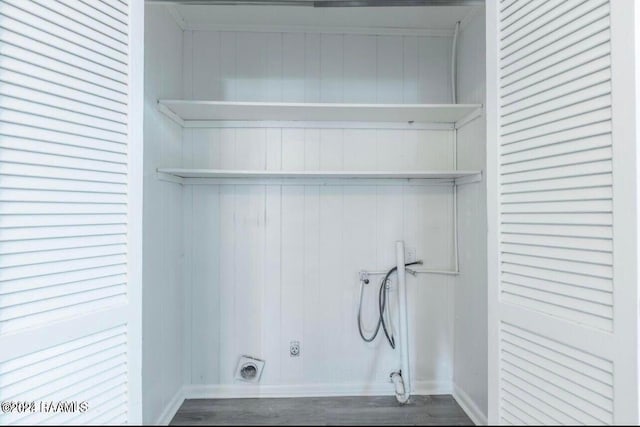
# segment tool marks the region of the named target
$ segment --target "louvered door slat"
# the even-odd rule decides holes
[[[36,202],[17,201],[12,199],[4,200],[0,205],[0,214],[5,215],[38,215],[44,211],[50,214],[67,214],[71,215],[78,214],[108,214],[121,213],[124,203],[93,203],[71,202],[67,203],[43,202],[36,201]]]
[[[50,34],[55,34],[59,37],[69,42],[74,43],[108,58],[122,64],[126,64],[128,60],[126,49],[117,50],[111,45],[100,40],[100,37],[95,38],[91,37],[93,31],[89,29],[83,30],[78,24],[66,17],[55,12],[50,9],[46,9],[34,2],[26,2],[18,0],[5,0],[6,4],[11,6],[4,9],[5,13],[27,24],[35,25],[42,30]]]
[[[587,56],[588,61],[584,62],[580,61],[578,67],[565,65],[564,69],[556,66],[552,75],[550,71],[545,79],[533,81],[524,80],[510,86],[504,92],[503,101],[505,105],[511,104],[527,98],[534,95],[542,93],[561,84],[580,78],[599,71],[608,69],[610,66],[610,58],[607,56],[600,57],[594,56]]]
[[[638,371],[638,305],[637,175],[637,101],[638,73],[634,58],[637,6],[633,1],[587,0],[539,1],[531,0],[487,1],[488,78],[487,82],[489,254],[489,423],[519,424],[636,424],[640,421]]]
[[[556,133],[568,131],[571,133],[574,129],[610,120],[611,117],[609,109],[601,109],[594,111],[586,112],[582,114],[579,111],[577,116],[564,118],[555,122],[543,124],[539,126],[508,134],[503,135],[503,144],[509,144],[524,142],[533,139],[543,138],[550,142]]]
[[[64,115],[65,120],[72,120],[80,117],[80,123],[89,121],[95,124],[98,128],[120,132],[126,131],[126,114],[116,112],[100,107],[96,107],[85,102],[79,102],[69,98],[36,90],[22,85],[14,85],[6,82],[0,89],[0,94],[9,97],[36,103],[55,108],[62,109],[71,114]]]
[[[57,226],[80,225],[95,225],[118,224],[126,224],[127,220],[126,215],[120,214],[82,215],[84,214],[68,215],[54,215],[42,214],[25,217],[20,215],[16,216],[0,216],[0,228],[19,228],[39,226]],[[4,245],[0,250],[0,254],[4,248]]]
[[[510,173],[504,174],[502,177],[504,184],[510,184],[537,181],[575,177],[583,177],[598,174],[610,173],[612,162],[608,159],[598,160],[600,161],[586,162],[573,162],[569,161],[565,164],[560,166],[530,170],[515,171]],[[522,169],[527,166],[521,165]]]
[[[61,74],[57,79],[64,79],[66,75],[78,79],[79,86],[88,83],[116,93],[116,100],[123,101],[126,97],[127,89],[124,83],[84,68],[74,66],[73,62],[75,59],[72,55],[68,55],[57,54],[53,48],[48,48],[44,45],[30,46],[30,39],[18,35],[14,33],[7,33],[6,37],[0,45],[0,54],[16,61],[24,62],[41,69]],[[18,44],[10,44],[11,39]],[[68,62],[63,59],[72,61]]]
[[[114,185],[113,189],[116,190],[119,186],[126,184],[126,174],[115,172],[90,171],[85,168],[80,168],[66,167],[57,165],[53,166],[45,166],[37,164],[31,164],[24,162],[0,162],[0,174],[6,175],[21,176],[32,178],[42,178],[47,177],[51,179],[64,180],[83,181],[89,183],[112,184]],[[28,181],[24,187],[29,188]],[[9,188],[16,188],[12,186],[6,186]],[[115,194],[119,191],[111,191]],[[59,190],[66,190],[63,187]]]
[[[501,94],[501,141],[507,148],[499,161],[502,186],[501,209],[503,221],[510,224],[500,246],[503,262],[510,264],[515,273],[518,265],[597,277],[603,279],[612,278],[613,255],[611,243],[593,247],[578,246],[583,234],[569,228],[555,239],[553,229],[540,237],[529,238],[530,231],[525,224],[582,224],[599,227],[612,225],[612,153],[610,128],[602,125],[611,119],[611,56],[601,51],[601,40],[589,39],[595,34],[609,34],[609,3],[605,0],[588,0],[557,4],[547,13],[540,14],[538,19],[521,26],[511,25],[508,33],[503,29],[504,37],[501,47],[501,75],[503,79],[515,70],[535,66],[537,60],[551,56],[571,45],[570,39],[584,41],[584,51],[594,50],[596,59],[586,65],[571,57],[558,58],[563,65],[555,68],[565,70],[546,80],[524,83],[529,79],[521,78],[519,90],[505,88]],[[535,276],[529,286],[525,275],[502,285],[510,300],[534,309],[589,323],[589,315],[595,316],[593,321],[605,328],[611,327],[612,307],[579,299],[566,287],[541,290]],[[563,181],[567,190],[562,191],[557,188]],[[559,312],[555,306],[571,309]],[[568,136],[558,138],[558,133]]]
[[[537,424],[567,424],[574,420],[571,419],[558,412],[553,408],[537,400],[530,395],[514,386],[512,386],[509,390],[503,389],[501,391],[504,395],[504,400],[513,406],[521,407],[533,415],[538,420]]]
[[[611,131],[611,121],[605,121],[588,124],[575,128],[571,128],[566,130],[520,141],[504,144],[501,150],[504,155],[516,152],[520,152],[570,141],[577,141],[585,139],[609,134]]]
[[[574,298],[578,309],[585,311],[590,306],[584,301],[593,303],[593,308],[604,313],[610,310],[613,304],[613,298],[611,293],[603,290],[589,288],[583,285],[568,284],[555,280],[546,280],[521,274],[514,274],[504,271],[504,283],[508,283],[512,286],[518,286],[547,293],[546,297],[558,302],[565,301],[569,301]],[[562,303],[565,308],[571,304]]]
[[[3,136],[0,142],[0,146],[9,158],[17,152],[21,153],[21,155],[46,158],[51,161],[49,163],[64,164],[82,161],[98,170],[117,172],[121,172],[126,171],[126,155],[122,153],[115,153],[89,148],[74,146],[47,141],[41,141],[10,136]]]
[[[119,377],[109,378],[83,390],[79,390],[81,393],[70,393],[64,398],[67,400],[76,400],[82,398],[82,396],[88,396],[91,402],[96,402],[97,407],[101,406],[104,402],[111,400],[113,397],[122,395],[126,400],[127,388],[126,383],[122,383]],[[51,425],[57,425],[64,421],[66,417],[63,415],[55,415],[45,419],[44,422]],[[87,422],[79,416],[75,416],[68,420],[72,423]]]
[[[520,75],[525,71],[529,74],[538,69],[542,69],[561,61],[565,58],[570,57],[583,51],[609,41],[610,35],[606,22],[606,18],[602,18],[594,23],[581,28],[565,37],[553,39],[554,41],[540,49],[532,52],[529,55],[501,62],[501,68],[505,77],[512,77],[513,74]]]
[[[79,248],[60,249],[45,251],[34,251],[18,254],[4,255],[2,260],[0,260],[0,268],[4,268],[34,265],[62,261],[79,259],[126,253],[126,245],[120,244],[110,245],[87,246]]]
[[[127,33],[118,30],[95,18],[93,13],[86,14],[72,7],[74,2],[67,3],[56,0],[33,0],[33,2],[38,4],[49,12],[40,12],[47,16],[52,16],[55,21],[63,23],[69,28],[77,28],[80,33],[89,39],[99,41],[107,45],[124,53],[128,53],[128,46]]]
[[[501,0],[500,3],[499,8],[500,12],[504,12],[511,7],[515,5],[519,5],[523,3],[518,0]]]
[[[550,373],[543,370],[539,370],[525,364],[525,358],[516,359],[511,357],[511,355],[505,354],[504,367],[504,372],[513,379],[517,378],[521,381],[531,385],[537,391],[549,396],[565,409],[571,407],[576,408],[584,408],[581,410],[567,410],[571,416],[578,418],[579,423],[586,424],[600,424],[605,423],[612,418],[611,411],[597,405],[580,396],[573,394],[573,384],[569,387],[565,388],[559,386],[553,381],[558,381]],[[527,368],[521,368],[523,364]]]
[[[124,74],[127,72],[127,55],[107,47],[79,34],[71,29],[62,26],[40,16],[36,13],[32,13],[20,7],[21,3],[14,0],[4,1],[0,12],[7,20],[4,25],[14,24],[14,28],[31,37],[50,45],[55,46],[69,52],[76,52],[95,62],[99,62],[101,66],[110,68]],[[33,7],[34,3],[28,2]]]
[[[0,413],[0,424],[71,424],[141,422],[130,397],[137,375],[129,372],[129,362],[135,354],[131,339],[140,339],[130,322],[136,309],[132,306],[130,248],[140,237],[131,233],[132,188],[138,188],[137,180],[132,182],[132,152],[137,160],[139,149],[132,145],[132,133],[138,132],[137,113],[142,86],[132,87],[132,82],[141,82],[140,49],[129,42],[141,43],[142,2],[111,0],[8,0],[0,2],[0,401],[89,401],[88,412]]]
[[[565,37],[602,18],[608,16],[609,11],[607,0],[588,1],[580,0],[571,0],[573,1],[556,2],[556,7],[549,12],[544,14],[544,18],[531,21],[527,27],[515,29],[513,34],[518,34],[517,39],[514,37],[503,39],[502,56],[503,64],[507,65],[519,60],[553,43],[560,37]]]
[[[3,64],[7,67],[0,69],[0,80],[12,85],[24,88],[29,88],[34,91],[44,94],[57,96],[62,99],[84,104],[91,108],[97,108],[97,111],[107,114],[114,120],[123,123],[126,119],[126,105],[105,98],[99,95],[101,87],[96,86],[86,87],[83,92],[82,85],[70,88],[69,84],[76,83],[63,77],[49,81],[42,78],[36,78],[31,74],[24,74],[24,72],[28,72],[32,73],[37,70],[40,71],[37,67],[30,66],[26,66],[16,61],[13,65],[7,61]],[[86,92],[93,89],[95,92]]]
[[[2,242],[0,253],[6,257],[12,256],[8,254],[24,254],[50,251],[63,250],[71,248],[86,248],[116,245],[127,242],[121,235],[117,234],[100,234],[92,235],[88,242],[86,236],[66,237],[59,237],[55,239],[39,239],[35,241],[31,239],[15,240]],[[103,224],[96,220],[94,225],[111,225],[110,221],[105,220]],[[114,224],[119,224],[115,220]],[[121,225],[126,222],[120,222]]]
[[[552,1],[543,0],[545,1],[536,1],[524,2],[518,7],[503,13],[501,23],[501,30],[503,37],[503,42],[511,35],[528,24],[533,20],[535,20],[548,13],[557,5],[554,5]]]
[[[536,266],[513,262],[514,263],[505,262],[502,268],[503,274],[509,278],[509,274],[522,277],[526,283],[534,284],[536,280],[556,282],[577,287],[582,287],[610,293],[613,290],[609,279],[600,277],[585,275],[587,274],[574,273],[564,270],[560,270],[545,266]]]
[[[86,72],[112,82],[113,86],[126,92],[127,75],[121,71],[126,70],[126,65],[122,64],[116,69],[110,68],[97,62],[104,59],[97,54],[79,48],[74,45],[62,42],[56,43],[55,39],[48,38],[46,34],[38,31],[20,22],[4,16],[2,20],[7,25],[0,34],[0,41],[15,46],[29,46],[28,50],[34,53],[62,63],[72,65]]]
[[[612,240],[604,238],[588,238],[573,236],[562,236],[555,234],[541,235],[537,235],[530,233],[513,233],[503,232],[502,238],[502,242],[527,244],[536,246],[556,248],[568,248],[580,250],[581,249],[586,250],[599,251],[609,253],[612,249]]]
[[[0,120],[10,123],[6,131],[11,135],[20,136],[24,134],[16,133],[21,130],[14,130],[12,124],[26,128],[26,135],[32,135],[48,131],[53,133],[69,135],[70,144],[73,142],[74,137],[83,140],[94,140],[87,143],[87,146],[103,147],[106,151],[125,152],[126,148],[126,134],[102,129],[95,126],[83,124],[79,121],[66,120],[64,111],[11,98],[5,97],[0,99]],[[34,123],[34,117],[38,117],[38,122]],[[60,139],[53,136],[54,141]]]
[[[530,78],[539,78],[536,74],[553,67],[570,67],[575,64],[563,64],[567,58],[571,58],[580,56],[593,49],[591,56],[599,56],[602,50],[610,51],[609,43],[610,35],[606,29],[601,31],[593,33],[589,31],[572,34],[567,40],[555,47],[555,50],[551,51],[544,49],[527,57],[527,63],[522,63],[518,62],[503,71],[501,82],[503,87],[523,80],[525,84],[531,84],[539,80],[526,80]]]
[[[73,285],[82,286],[86,283],[101,278],[121,275],[126,273],[126,269],[121,264],[109,262],[113,260],[106,260],[109,261],[103,265],[87,265],[86,268],[82,268],[75,270],[70,270],[59,273],[27,278],[4,281],[1,286],[2,294],[7,295],[18,292],[26,292],[35,289],[44,289],[50,287]]]
[[[577,153],[602,148],[607,148],[609,145],[607,136],[606,135],[595,135],[578,140],[565,141],[522,150],[503,154],[502,159],[502,165],[509,165],[521,162],[533,161],[571,153]]]
[[[530,171],[540,170],[553,168],[561,166],[595,162],[611,159],[612,155],[611,147],[605,145],[600,147],[592,148],[588,142],[585,144],[575,144],[572,151],[565,153],[557,151],[551,155],[543,156],[539,158],[530,158],[525,160],[514,162],[505,161],[502,165],[502,173],[506,175]],[[564,147],[555,146],[556,149]]]
[[[606,95],[610,92],[610,86],[608,83],[610,79],[610,70],[602,70],[578,79],[570,81],[558,87],[553,91],[548,91],[544,92],[539,95],[530,96],[509,105],[503,105],[505,125],[536,116],[540,114],[547,114],[561,108],[565,108],[598,97]],[[509,128],[504,128],[505,134],[509,134]]]
[[[93,280],[85,280],[81,284],[75,283],[47,287],[4,294],[0,298],[0,307],[9,307],[41,300],[49,300],[71,294],[80,292],[89,291],[117,286],[121,286],[126,284],[126,276],[122,275],[117,275],[98,278]]]
[[[98,139],[95,137],[88,137],[71,133],[67,127],[56,128],[50,129],[34,127],[27,120],[28,115],[14,115],[20,122],[7,122],[3,123],[2,130],[3,134],[15,137],[28,139],[36,141],[42,141],[81,148],[102,151],[108,153],[104,155],[126,155],[126,148],[125,144]]]
[[[119,162],[118,156],[101,156],[102,153],[85,150],[77,150],[76,156],[72,155],[65,155],[55,148],[61,148],[54,146],[48,146],[44,144],[35,144],[31,147],[26,147],[20,143],[29,141],[17,141],[7,138],[0,143],[0,147],[4,147],[2,162],[36,165],[55,165],[56,167],[79,170],[90,170],[112,174],[127,175],[126,163]],[[108,161],[102,160],[106,157],[117,161]],[[65,150],[74,151],[68,147],[65,147]],[[96,159],[96,157],[104,157],[101,159]]]
[[[550,101],[546,100],[534,105],[529,109],[514,114],[505,119],[504,128],[504,135],[507,135],[546,125],[573,117],[577,115],[598,111],[606,108],[611,104],[610,89],[606,83],[590,87],[590,98],[585,98],[579,97],[583,92],[582,90],[577,93],[575,93],[564,102],[555,104],[555,109],[549,111],[546,107]]]
[[[111,1],[107,0],[100,0],[100,1],[117,10],[122,14],[126,16],[128,13],[127,6],[127,2],[124,0]]]
[[[91,137],[126,144],[126,127],[121,124],[110,122],[106,120],[48,105],[43,102],[38,102],[39,99],[31,100],[5,96],[0,99],[0,106],[3,110],[2,120],[20,122],[27,124],[27,117],[36,115],[41,117],[40,122],[44,128],[57,130],[64,129],[72,133],[87,137]]]
[[[56,0],[62,7],[66,6],[68,8],[76,11],[82,16],[87,18],[86,21],[88,26],[98,29],[111,36],[120,40],[126,44],[128,31],[127,23],[113,18],[105,14],[99,12],[99,10],[91,6],[92,2],[85,3],[81,1],[67,0]]]
[[[99,333],[82,340],[74,341],[11,361],[8,366],[0,365],[0,374],[6,382],[3,386],[3,394],[11,398],[28,392],[40,399],[46,399],[56,395],[73,394],[74,390],[86,390],[91,389],[92,384],[100,384],[109,379],[116,382],[120,381],[126,368],[126,333],[123,326]],[[41,414],[13,414],[5,417],[7,422],[18,422],[26,424],[34,423],[52,416],[42,412]],[[40,377],[46,377],[47,381],[43,381],[41,386],[34,388],[32,378],[36,374]],[[45,369],[52,364],[60,366],[57,370]],[[62,417],[63,422],[67,422],[70,417]],[[79,342],[85,343],[82,347],[77,346]],[[87,413],[76,421],[87,417]],[[105,334],[111,337],[105,341]]]
[[[120,9],[115,6],[118,2],[106,2],[99,0],[93,1],[79,0],[86,4],[98,11],[101,16],[107,16],[118,22],[122,23],[126,28],[127,22],[127,18],[126,14],[123,14]]]
[[[589,189],[589,191],[597,190],[596,194],[608,194],[612,191],[610,187],[612,182],[611,175],[606,173],[592,175],[591,182],[587,183],[579,176],[571,177],[563,177],[555,179],[551,179],[540,182],[535,181],[506,184],[501,186],[502,198],[507,198],[521,194],[523,198],[536,193],[545,192],[560,192],[565,190],[576,191],[583,189]]]
[[[519,406],[515,404],[511,404],[511,400],[505,397],[504,400],[504,412],[512,416],[519,424],[526,425],[538,425],[541,423],[540,418],[536,418],[535,416],[531,415],[531,411],[526,408]]]
[[[91,75],[77,72],[72,75],[56,71],[56,69],[65,67],[56,67],[53,61],[40,61],[40,64],[28,62],[24,59],[41,59],[26,52],[21,52],[18,48],[7,46],[6,51],[19,55],[23,53],[32,58],[28,58],[5,56],[0,73],[3,81],[11,82],[41,90],[48,93],[60,94],[65,97],[83,101],[84,99],[89,104],[119,112],[125,113],[127,108],[126,99],[126,94],[103,85],[104,81]],[[78,75],[83,77],[81,80]]]

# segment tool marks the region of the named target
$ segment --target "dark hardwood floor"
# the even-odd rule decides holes
[[[241,399],[200,399],[186,400],[172,420],[171,425],[474,425],[450,394],[449,395],[414,396],[406,406],[400,406],[393,396],[362,397],[283,398]]]

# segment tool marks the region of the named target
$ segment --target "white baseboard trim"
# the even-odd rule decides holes
[[[217,384],[209,385],[189,385],[184,388],[184,395],[185,399],[208,398],[249,398],[270,397],[274,398],[297,397],[320,397],[343,396],[369,396],[394,395],[393,385],[387,382],[371,384],[314,384],[292,385],[271,385],[233,384],[221,385]],[[452,390],[451,382],[422,381],[414,383],[414,394],[419,395],[442,394],[451,394]]]
[[[413,390],[412,394],[417,395],[433,395],[452,394],[453,386],[451,382],[447,381],[415,381],[413,384]]]
[[[455,384],[453,384],[453,391],[452,395],[459,405],[476,425],[487,425],[487,416],[483,412],[471,398],[468,394]]]
[[[184,387],[181,387],[175,394],[169,402],[154,424],[155,425],[169,425],[169,424],[183,403],[185,399]]]

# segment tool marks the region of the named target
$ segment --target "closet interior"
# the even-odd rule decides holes
[[[167,422],[184,398],[339,396],[397,395],[391,374],[404,366],[403,379],[410,395],[452,394],[473,421],[482,422],[487,410],[487,293],[485,147],[485,8],[476,2],[458,6],[339,7],[324,2],[299,2],[295,5],[217,4],[196,5],[148,1],[145,7],[143,334],[143,422]],[[405,263],[422,262],[403,271],[405,295],[400,295],[399,272],[390,275],[387,289],[379,290],[386,272],[397,265],[399,241]],[[381,316],[396,345],[394,350],[382,330],[373,342],[364,342],[360,335],[371,336]],[[380,295],[386,297],[385,315],[380,314]],[[254,359],[248,371],[241,368]]]

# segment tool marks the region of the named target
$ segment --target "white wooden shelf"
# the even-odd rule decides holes
[[[335,103],[283,103],[261,102],[234,102],[191,100],[158,100],[160,111],[184,126],[189,122],[202,121],[307,121],[330,122],[388,122],[423,123],[444,123],[453,124],[475,114],[482,110],[482,105],[478,104],[357,104]]]
[[[163,177],[178,182],[185,182],[181,180],[204,179],[320,179],[351,180],[355,179],[366,180],[396,180],[400,179],[411,180],[435,180],[459,182],[459,183],[476,182],[481,179],[481,171],[468,171],[464,170],[454,171],[303,171],[245,170],[196,169],[173,168],[158,168],[157,172]]]

